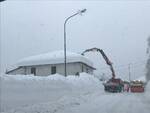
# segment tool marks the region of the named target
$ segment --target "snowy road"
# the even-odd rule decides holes
[[[129,93],[125,92],[121,93],[108,93],[104,92],[102,84],[93,77],[89,76],[85,75],[87,76],[75,77],[69,77],[65,78],[58,76],[56,76],[52,78],[33,78],[35,79],[29,78],[22,78],[18,80],[18,77],[17,80],[13,78],[7,77],[3,80],[2,87],[2,95],[1,100],[2,108],[1,112],[4,113],[149,113],[150,111],[150,100],[149,96],[150,92],[150,86],[149,89],[144,93]]]
[[[144,97],[144,93],[139,94],[127,93],[120,93],[116,94],[108,93],[103,93],[98,91],[96,92],[91,92],[80,95],[70,95],[61,97],[60,99],[54,102],[50,102],[46,103],[35,104],[31,106],[20,107],[20,108],[7,112],[9,113],[149,113],[150,111],[150,101],[149,101],[145,98]]]
[[[88,95],[87,96],[85,100],[84,98],[85,102],[86,103],[81,103],[81,104],[75,107],[73,106],[68,106],[68,108],[65,108],[59,112],[57,113],[66,113],[66,110],[69,113],[149,113],[150,111],[150,101],[148,101],[144,98],[144,94],[133,94],[129,93],[113,94],[105,94],[96,93]]]

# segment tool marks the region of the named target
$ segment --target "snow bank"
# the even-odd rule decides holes
[[[46,76],[45,77],[41,76],[27,75],[5,75],[1,76],[1,79],[5,81],[16,81],[24,83],[26,83],[30,81],[48,82],[61,82],[69,85],[70,86],[74,87],[75,86],[77,88],[81,88],[85,87],[88,88],[86,87],[95,88],[99,88],[101,83],[96,77],[93,76],[95,75],[91,75],[86,73],[80,73],[80,76],[70,75],[66,77],[65,77],[62,75],[58,74]]]
[[[100,84],[102,83],[95,77],[93,76],[95,75],[91,75],[86,73],[81,73],[79,77],[77,76],[69,76],[66,78],[67,82],[72,84],[72,85],[80,87],[85,86],[87,87],[85,88],[90,87],[97,88],[101,86]]]
[[[43,76],[23,75],[2,75],[0,76],[2,83],[1,81],[2,84],[0,85],[2,93],[1,98],[1,108],[2,112],[6,112],[12,109],[16,109],[19,107],[28,106],[39,103],[43,103],[55,101],[63,97],[63,96],[67,96],[80,95],[84,94],[93,93],[97,88],[98,92],[101,88],[103,88],[100,81],[92,75],[87,74],[85,73],[81,73],[80,76],[72,76],[72,75],[65,77],[61,75],[57,74],[49,76],[41,77]]]
[[[5,75],[1,77],[2,79],[3,80],[8,82],[9,81],[17,82],[21,82],[25,84],[30,84],[28,83],[32,82],[34,83],[30,83],[33,84],[35,83],[33,82],[35,82],[39,84],[45,84],[49,83],[50,84],[55,82],[56,85],[61,85],[57,83],[60,82],[63,84],[67,84],[70,88],[74,89],[83,90],[90,90],[94,89],[101,88],[101,84],[102,84],[97,78],[92,75],[85,73],[80,73],[80,76],[70,75],[66,77],[62,76],[64,75],[57,74],[43,77],[43,76],[26,75]]]

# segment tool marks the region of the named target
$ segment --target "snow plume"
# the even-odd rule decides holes
[[[148,58],[146,66],[147,71],[146,74],[146,80],[149,81],[150,79],[150,36],[147,40],[148,42],[148,46],[147,50]]]

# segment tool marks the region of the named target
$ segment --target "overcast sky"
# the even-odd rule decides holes
[[[145,68],[145,63],[147,59],[146,53],[147,43],[147,39],[150,34],[150,2],[147,1],[141,2],[134,1],[130,2],[126,2],[112,1],[107,2],[101,1],[102,2],[94,1],[80,1],[76,2],[70,1],[59,1],[55,2],[49,1],[11,1],[7,1],[0,4],[1,12],[0,17],[1,21],[0,28],[0,37],[1,55],[0,53],[1,61],[1,72],[5,72],[6,68],[16,63],[21,58],[42,53],[49,52],[57,50],[63,50],[63,28],[64,20],[69,16],[75,13],[79,10],[85,8],[87,9],[87,12],[81,16],[79,15],[73,18],[68,22],[67,27],[67,50],[80,53],[86,49],[90,48],[95,47],[103,49],[108,56],[114,64],[116,70],[117,76],[128,77],[128,64],[132,62],[131,69],[131,73],[133,77],[138,77],[144,74]],[[107,66],[102,58],[99,54],[93,53],[88,53],[87,55],[93,62],[99,73],[110,73]]]

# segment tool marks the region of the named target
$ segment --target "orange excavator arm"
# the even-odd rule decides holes
[[[112,65],[112,63],[108,58],[102,49],[96,48],[90,48],[92,49],[88,49],[83,52],[82,53],[83,56],[86,52],[91,52],[89,51],[96,52],[100,52],[106,63],[106,64],[110,66],[110,69],[112,73],[112,78],[115,78],[115,73],[114,69]]]

